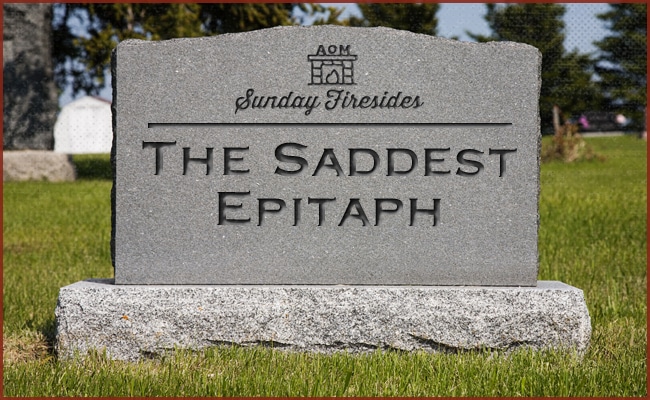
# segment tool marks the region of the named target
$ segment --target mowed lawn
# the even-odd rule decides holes
[[[71,362],[60,362],[52,352],[54,313],[59,287],[91,277],[113,277],[110,259],[110,172],[107,155],[75,157],[80,179],[73,183],[6,183],[3,187],[3,387],[5,396],[585,396],[647,396],[646,333],[647,188],[646,143],[632,136],[586,139],[596,152],[606,157],[605,161],[542,164],[539,239],[540,280],[558,280],[583,289],[593,323],[591,346],[583,359],[569,352],[518,350],[508,355],[484,350],[447,354],[410,353],[394,351],[382,351],[361,355],[339,354],[329,355],[287,353],[267,348],[219,347],[199,353],[179,352],[166,358],[135,363],[113,362],[99,353]]]

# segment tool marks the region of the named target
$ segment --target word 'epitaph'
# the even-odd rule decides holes
[[[530,46],[511,43],[465,43],[382,28],[292,27],[205,38],[149,42],[131,40],[120,43],[114,56],[115,124],[115,165],[113,253],[116,284],[287,284],[535,286],[537,279],[537,239],[539,174],[538,69],[540,53]],[[278,48],[277,43],[296,44]]]

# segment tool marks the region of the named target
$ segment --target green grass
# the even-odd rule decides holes
[[[75,167],[78,179],[112,179],[112,168],[110,164],[110,155],[106,154],[97,154],[87,155],[77,155],[73,156],[73,160]]]
[[[435,354],[383,351],[362,355],[341,354],[327,355],[287,353],[267,348],[216,347],[197,354],[180,351],[166,358],[129,364],[109,360],[98,353],[72,362],[59,362],[51,352],[56,301],[59,287],[90,277],[111,277],[110,252],[110,168],[107,157],[74,157],[80,179],[73,183],[8,183],[4,185],[3,232],[3,340],[3,379],[5,396],[580,396],[643,396],[647,395],[646,262],[647,258],[646,143],[632,137],[588,138],[595,151],[607,157],[606,162],[554,163],[542,165],[539,240],[540,262],[539,280],[558,280],[583,289],[592,320],[593,334],[590,348],[582,360],[567,352],[518,350],[509,355],[477,351],[454,354]]]

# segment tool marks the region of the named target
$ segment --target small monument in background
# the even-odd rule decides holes
[[[383,28],[319,27],[285,27],[216,37],[155,42],[127,41],[120,44],[113,57],[114,167],[112,252],[116,279],[93,279],[61,288],[57,310],[57,352],[64,357],[93,348],[106,350],[112,358],[131,360],[166,352],[178,347],[198,349],[221,344],[266,345],[297,351],[365,351],[380,348],[439,351],[485,348],[508,350],[519,346],[587,349],[592,328],[582,291],[560,282],[537,281],[537,247],[540,137],[538,109],[540,54],[534,47],[515,43],[466,43]]]
[[[61,111],[54,126],[55,152],[70,154],[87,154],[110,153],[112,145],[112,124],[111,103],[101,98],[92,96],[85,96],[64,106]]]
[[[73,164],[67,155],[52,153],[54,145],[53,128],[56,119],[57,105],[57,92],[53,77],[52,42],[52,6],[48,4],[24,4],[8,3],[3,6],[3,181],[44,180],[56,182],[75,180],[75,173]]]

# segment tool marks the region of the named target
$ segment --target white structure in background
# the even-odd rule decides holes
[[[112,144],[112,125],[111,102],[98,97],[86,96],[70,103],[63,107],[54,126],[54,152],[72,154],[95,153],[110,153]]]

